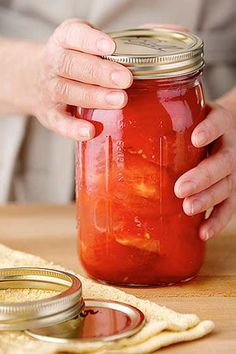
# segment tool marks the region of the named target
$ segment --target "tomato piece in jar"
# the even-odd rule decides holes
[[[182,213],[178,213],[178,214],[165,217],[163,221],[161,244],[161,253],[162,257],[157,258],[153,265],[153,272],[159,274],[159,279],[162,281],[166,281],[173,282],[180,278],[184,279],[195,275],[203,261],[205,247],[204,246],[204,241],[200,240],[198,233],[195,232],[203,218],[203,214],[195,215],[194,217],[190,217]]]
[[[168,169],[147,161],[147,159],[143,157],[141,153],[133,154],[125,152],[124,159],[124,165],[121,170],[115,167],[112,172],[113,173],[112,186],[113,197],[118,205],[119,204],[125,209],[130,211],[135,210],[138,215],[144,215],[150,212],[158,217],[158,215],[163,214],[175,213],[180,207],[182,202],[174,194],[175,175],[173,178],[168,170]]]
[[[172,126],[172,122],[165,109],[160,105],[158,103],[156,99],[151,96],[155,93],[147,91],[149,105],[147,110],[146,101],[144,104],[142,97],[138,96],[132,92],[131,88],[129,92],[129,104],[124,109],[123,120],[126,121],[126,116],[130,124],[125,125],[123,134],[123,138],[127,151],[134,154],[138,154],[148,161],[163,166],[168,166],[171,162],[171,150],[166,148],[167,146],[167,142],[172,140],[174,136]],[[145,95],[145,100],[148,99]]]

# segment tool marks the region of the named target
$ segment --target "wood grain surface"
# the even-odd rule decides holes
[[[203,319],[212,319],[216,325],[214,333],[199,341],[172,346],[158,351],[158,353],[179,354],[236,354],[236,219],[235,217],[227,228],[213,240],[208,242],[206,261],[198,277],[192,281],[183,285],[169,287],[140,289],[130,288],[122,288],[126,292],[167,306],[181,312],[193,312],[197,314]],[[12,248],[37,255],[80,273],[83,274],[76,252],[76,234],[75,209],[74,205],[62,206],[36,205],[8,205],[0,208],[0,242]]]

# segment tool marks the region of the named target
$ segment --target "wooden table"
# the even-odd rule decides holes
[[[199,341],[184,344],[180,346],[174,346],[160,350],[158,353],[178,354],[236,354],[236,228],[236,217],[223,233],[208,243],[208,249],[206,261],[197,279],[185,285],[151,289],[123,289],[127,292],[153,301],[179,311],[196,313],[203,319],[211,319],[215,321],[216,329],[213,334]],[[12,248],[36,254],[74,271],[81,272],[76,252],[75,221],[75,210],[73,205],[65,206],[32,205],[24,206],[9,205],[0,208],[0,242]]]

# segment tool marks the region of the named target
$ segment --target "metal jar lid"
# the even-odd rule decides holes
[[[7,289],[20,289],[24,288],[50,290],[60,292],[59,294],[45,299],[33,301],[7,303],[3,302],[0,303],[0,330],[22,330],[32,328],[40,328],[62,322],[71,319],[81,311],[84,305],[82,297],[82,285],[79,279],[74,275],[69,273],[51,269],[43,268],[22,267],[16,268],[8,268],[0,269],[0,290]]]
[[[138,309],[132,306],[119,302],[105,300],[87,299],[83,301],[82,294],[82,284],[78,277],[71,273],[45,268],[19,267],[0,269],[0,290],[11,289],[38,289],[56,291],[61,293],[41,300],[18,302],[0,302],[0,330],[26,330],[29,335],[41,340],[59,343],[78,340],[113,340],[130,336],[139,331],[145,323],[145,319],[143,313]]]
[[[120,302],[96,299],[85,299],[85,306],[82,312],[74,319],[55,325],[44,328],[28,330],[27,333],[34,338],[49,342],[60,343],[72,343],[78,340],[81,341],[111,341],[131,336],[138,332],[143,327],[145,320],[143,313],[138,309],[130,305]]]
[[[134,78],[139,79],[167,78],[194,73],[202,69],[204,65],[203,52],[203,41],[198,37],[188,32],[182,32],[169,29],[156,28],[156,29],[139,28],[109,33],[116,43],[116,51],[112,54],[103,58],[123,64],[133,72]]]

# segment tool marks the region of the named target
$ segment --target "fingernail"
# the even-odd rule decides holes
[[[195,141],[197,146],[201,146],[205,144],[207,141],[208,137],[206,133],[204,132],[199,132],[199,133],[195,135]]]
[[[89,139],[93,137],[93,135],[92,131],[93,129],[88,128],[90,127],[81,127],[79,131],[79,133],[80,137],[84,138]]]
[[[205,242],[206,241],[213,237],[214,233],[214,230],[212,228],[208,228],[210,229],[206,230],[204,237]]]
[[[187,196],[193,192],[195,191],[196,187],[195,183],[191,182],[185,182],[183,183],[179,186],[178,193],[180,196],[181,197],[183,198]]]
[[[191,214],[193,215],[201,211],[203,207],[203,206],[202,202],[198,199],[196,199],[192,201],[191,206]]]
[[[115,85],[116,85],[122,88],[126,88],[130,85],[131,81],[131,77],[128,73],[123,71],[124,70],[120,70],[112,72],[111,77],[111,79]]]
[[[125,98],[123,93],[119,92],[112,92],[106,95],[106,102],[111,105],[115,106],[119,106],[123,105]]]
[[[101,39],[97,41],[97,49],[104,54],[112,54],[115,50],[115,43],[111,40],[105,39]]]

